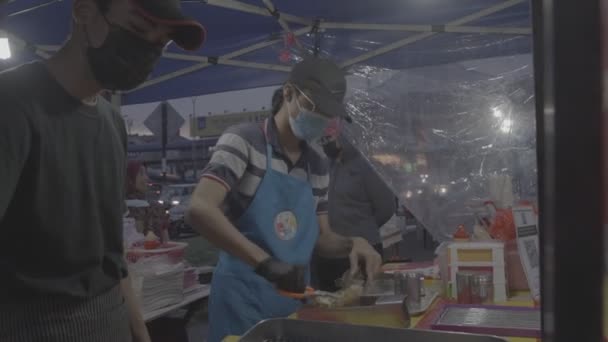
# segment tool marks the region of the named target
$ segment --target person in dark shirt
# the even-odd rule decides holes
[[[138,306],[134,299],[125,263],[122,236],[122,217],[125,210],[126,130],[121,117],[98,93],[103,90],[125,90],[134,88],[149,76],[166,45],[172,40],[185,49],[195,49],[203,43],[204,31],[201,25],[182,16],[178,0],[74,0],[72,9],[73,29],[71,36],[58,53],[47,61],[26,64],[0,74],[0,234],[3,245],[0,249],[0,341],[99,342],[150,341]]]
[[[396,196],[360,152],[339,132],[339,128],[332,131],[330,127],[326,132],[327,136],[323,138],[323,149],[330,161],[331,167],[328,198],[329,220],[332,228],[339,234],[344,236],[365,238],[382,256],[383,249],[380,234],[380,228],[389,221],[396,211]],[[327,291],[334,291],[338,290],[336,283],[350,267],[349,259],[330,259],[317,256],[313,263],[317,282],[317,289]]]

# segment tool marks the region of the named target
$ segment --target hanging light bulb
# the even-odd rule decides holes
[[[504,119],[500,127],[500,131],[504,133],[510,133],[512,129],[513,125],[513,121],[510,119]]]
[[[11,58],[11,53],[10,46],[8,38],[7,38],[3,37],[5,38],[0,38],[0,59],[6,60],[7,59]]]

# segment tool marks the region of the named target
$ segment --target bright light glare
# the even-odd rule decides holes
[[[441,187],[439,191],[441,195],[442,194],[446,194],[448,190],[447,189],[446,187]]]
[[[181,203],[179,201],[175,200],[173,200],[172,203],[172,205],[178,205]]]
[[[408,199],[412,197],[413,193],[411,191],[407,191],[406,194],[406,198],[408,198]]]
[[[492,109],[493,111],[493,116],[497,118],[502,118],[503,116],[503,114],[502,110],[501,110],[497,107],[496,107]]]
[[[0,59],[1,59],[5,60],[10,58],[11,56],[11,54],[9,42],[8,38],[0,38]]]
[[[504,133],[510,133],[512,129],[513,123],[513,121],[509,119],[504,119],[500,127],[500,130]]]
[[[418,194],[420,195],[423,194],[423,190],[418,190],[417,193]]]

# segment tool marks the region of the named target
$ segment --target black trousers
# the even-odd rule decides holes
[[[311,263],[311,281],[314,288],[318,290],[333,292],[338,291],[340,288],[335,284],[337,279],[340,279],[346,271],[350,269],[350,260],[347,258],[331,259],[315,256]],[[383,248],[381,243],[372,246],[383,256]]]

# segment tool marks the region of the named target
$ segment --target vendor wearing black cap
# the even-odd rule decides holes
[[[280,294],[279,290],[295,293],[303,293],[309,281],[309,264],[314,250],[323,256],[337,258],[350,257],[353,272],[357,271],[359,260],[365,264],[367,273],[372,276],[378,271],[381,263],[380,256],[364,239],[343,237],[333,233],[329,225],[327,207],[327,193],[329,178],[326,160],[308,144],[321,136],[330,121],[346,117],[343,101],[346,88],[344,72],[331,61],[311,57],[295,65],[285,85],[275,93],[272,103],[272,116],[261,125],[248,123],[230,128],[219,139],[216,149],[193,196],[188,218],[200,233],[223,250],[214,273],[210,303],[210,335],[208,341],[217,342],[227,335],[240,335],[263,319],[289,316],[297,310],[301,302]]]
[[[326,134],[322,139],[323,150],[330,161],[330,184],[328,193],[330,213],[329,217],[332,228],[338,233],[344,236],[356,236],[366,239],[382,255],[383,249],[380,233],[380,228],[387,223],[396,212],[396,197],[392,190],[382,179],[363,155],[344,134],[340,132],[340,126],[326,130]],[[318,257],[313,260],[313,271],[317,277],[319,290],[328,291],[335,291],[339,287],[336,283],[350,267],[350,262],[347,258],[341,259],[330,259]]]
[[[73,30],[66,44],[49,61],[26,64],[0,74],[0,234],[3,244],[0,250],[0,341],[102,342],[150,341],[138,306],[134,300],[123,256],[122,226],[126,161],[126,130],[120,115],[98,93],[103,90],[129,90],[141,84],[150,74],[167,44],[172,40],[184,49],[193,50],[202,44],[206,32],[200,24],[181,15],[178,0],[74,0],[72,10]]]

